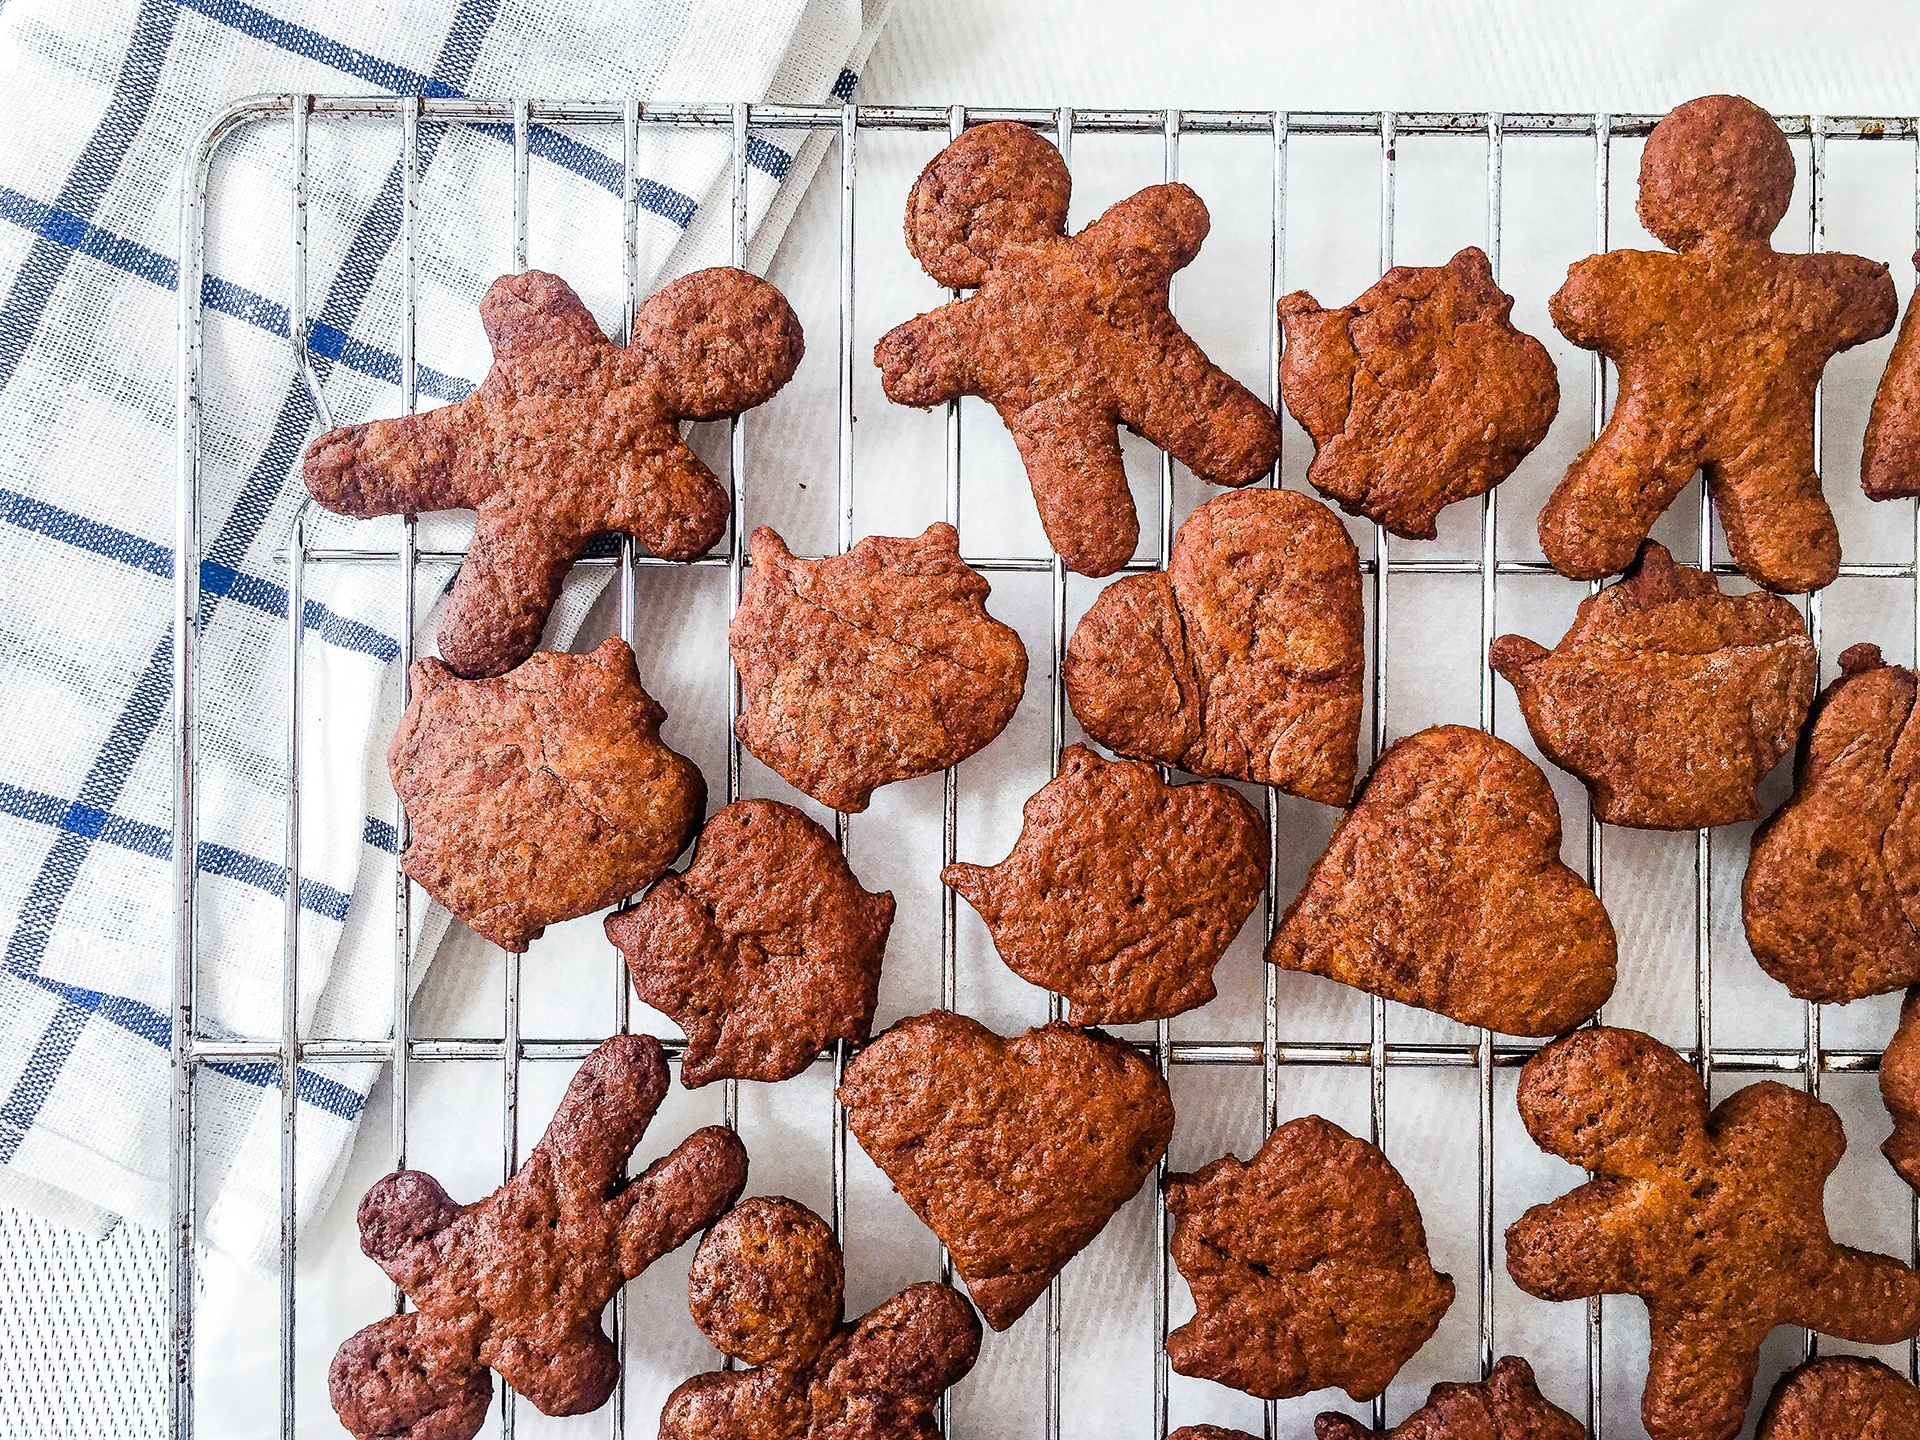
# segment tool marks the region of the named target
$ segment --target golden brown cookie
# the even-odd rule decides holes
[[[1179,767],[1197,775],[1245,779],[1336,806],[1347,802],[1356,769],[1365,657],[1358,554],[1339,519],[1324,505],[1297,492],[1261,488],[1216,498],[1196,510],[1178,529],[1167,572],[1126,577],[1108,586],[1082,618],[1069,643],[1063,674],[1069,704],[1090,738],[1124,755]]]
[[[1511,745],[1466,726],[1439,726],[1398,741],[1383,754],[1277,929],[1266,957],[1281,968],[1314,973],[1469,1024],[1521,1035],[1559,1034],[1594,1012],[1613,991],[1617,943],[1608,916],[1594,892],[1559,859],[1561,832],[1557,806],[1543,773]]]
[[[1130,1046],[1103,1034],[1054,1023],[1006,1040],[965,1016],[938,1010],[901,1021],[860,1052],[838,1090],[853,1134],[912,1209],[946,1246],[975,1303],[992,1329],[1005,1330],[1045,1291],[1049,1282],[1140,1187],[1169,1144],[1174,1114],[1167,1085],[1152,1065]]]
[[[1755,834],[1741,892],[1748,944],[1760,965],[1799,998],[1837,1004],[1899,989],[1920,978],[1920,789],[1920,728],[1910,725],[1917,688],[1913,671],[1883,663],[1877,646],[1853,645],[1840,656],[1841,676],[1822,693],[1814,708],[1814,723],[1796,764],[1794,794]]]
[[[1315,1440],[1587,1440],[1584,1425],[1540,1395],[1531,1367],[1522,1357],[1506,1356],[1496,1362],[1488,1379],[1478,1383],[1440,1383],[1431,1388],[1426,1405],[1390,1430],[1376,1431],[1359,1421],[1331,1412],[1320,1414],[1315,1423]]]
[[[975,1361],[981,1337],[979,1322],[960,1293],[942,1284],[912,1284],[852,1324],[841,1322],[844,1272],[840,1246],[823,1220],[792,1200],[773,1197],[749,1199],[723,1217],[703,1240],[690,1271],[690,1304],[696,1323],[718,1350],[757,1368],[696,1375],[672,1392],[661,1415],[660,1440],[914,1440],[937,1436],[930,1414],[942,1391],[966,1376]]]
[[[1832,1356],[1815,1359],[1785,1373],[1774,1388],[1756,1434],[1756,1440],[1920,1440],[1920,1391],[1901,1374],[1879,1361],[1853,1356]]]
[[[1167,1440],[1256,1440],[1256,1438],[1241,1430],[1203,1424],[1182,1427],[1169,1435]]]
[[[1910,302],[1873,400],[1863,447],[1861,464],[1863,489],[1870,499],[1882,500],[1920,495],[1920,320],[1915,320],[1918,308]],[[1920,271],[1920,251],[1915,252],[1912,263]]]
[[[1652,1354],[1641,1414],[1652,1440],[1728,1440],[1740,1431],[1755,1377],[1760,1345],[1775,1324],[1801,1325],[1859,1343],[1890,1344],[1920,1332],[1920,1275],[1890,1257],[1840,1246],[1830,1238],[1823,1205],[1824,1185],[1845,1151],[1845,1136],[1835,1111],[1802,1091],[1766,1081],[1739,1090],[1711,1110],[1699,1076],[1677,1053],[1639,1032],[1595,1027],[1544,1046],[1523,1068],[1517,1096],[1521,1117],[1538,1146],[1596,1175],[1592,1181],[1528,1212],[1507,1231],[1507,1269],[1521,1289],[1544,1300],[1574,1300],[1601,1294],[1637,1294],[1648,1304]]]
[[[485,1200],[459,1207],[429,1174],[405,1169],[380,1180],[359,1204],[361,1248],[417,1306],[417,1311],[383,1319],[346,1340],[331,1363],[329,1392],[342,1424],[360,1440],[466,1440],[482,1427],[491,1394],[491,1368],[546,1415],[580,1415],[601,1407],[614,1388],[621,1364],[599,1318],[619,1287],[723,1214],[746,1183],[747,1156],[737,1136],[721,1126],[702,1128],[635,1179],[625,1169],[666,1091],[669,1073],[658,1041],[624,1034],[602,1043],[580,1066],[544,1136],[514,1177]]]
[[[1555,367],[1543,344],[1511,325],[1512,298],[1499,290],[1484,252],[1469,246],[1444,266],[1393,268],[1349,306],[1325,309],[1304,289],[1281,299],[1278,309],[1285,342],[1279,372],[1283,401],[1317,446],[1308,480],[1350,514],[1363,515],[1405,539],[1433,539],[1440,508],[1493,489],[1546,437],[1560,398]]]
[[[1744,98],[1717,94],[1680,105],[1656,126],[1643,151],[1638,213],[1647,230],[1677,253],[1616,250],[1576,262],[1549,306],[1554,324],[1576,345],[1600,352],[1619,366],[1619,396],[1610,421],[1569,470],[1538,519],[1544,554],[1563,575],[1589,580],[1625,569],[1654,522],[1696,472],[1703,468],[1736,565],[1766,589],[1789,592],[1819,589],[1836,577],[1840,556],[1838,532],[1821,490],[1813,448],[1812,401],[1825,364],[1837,353],[1888,332],[1898,305],[1887,266],[1848,254],[1778,254],[1768,241],[1791,201],[1795,170],[1792,152],[1772,118]]]
[[[1648,540],[1620,582],[1583,601],[1573,625],[1552,652],[1519,635],[1500,636],[1490,649],[1489,664],[1513,684],[1530,732],[1546,757],[1583,780],[1601,821],[1636,828],[1684,830],[1728,824],[1758,816],[1757,785],[1795,744],[1817,684],[1818,656],[1799,614],[1787,600],[1761,592],[1725,596],[1713,575],[1675,564],[1666,548]]]
[[[1193,1293],[1196,1316],[1167,1336],[1166,1349],[1172,1369],[1269,1399],[1286,1398],[1336,1384],[1356,1400],[1376,1396],[1432,1334],[1455,1295],[1451,1277],[1435,1273],[1427,1254],[1425,1233],[1413,1194],[1379,1149],[1318,1116],[1306,1116],[1276,1128],[1250,1163],[1225,1155],[1191,1175],[1169,1176],[1165,1204],[1176,1223],[1170,1253]]]
[[[873,895],[860,885],[831,835],[806,815],[777,801],[747,800],[727,806],[706,823],[690,867],[660,880],[636,905],[606,918],[606,935],[623,953],[637,995],[679,1024],[688,1039],[680,1076],[690,1089],[721,1078],[779,1081],[800,1073],[831,1040],[865,1040],[870,1032],[885,947],[895,908],[891,891]]]
[[[1920,985],[1909,987],[1903,999],[1898,1026],[1881,1059],[1877,1078],[1883,1102],[1893,1121],[1893,1130],[1881,1149],[1898,1174],[1911,1186],[1920,1191]]]
[[[738,269],[716,268],[694,273],[664,288],[637,310],[630,345],[615,347],[565,281],[537,270],[500,278],[486,293],[479,312],[495,361],[480,388],[463,401],[422,414],[333,429],[307,447],[304,482],[319,504],[356,518],[468,508],[479,510],[479,524],[439,626],[440,648],[452,672],[469,678],[503,674],[535,651],[567,570],[599,534],[625,530],[661,558],[683,561],[702,555],[725,532],[729,495],[681,438],[680,422],[735,416],[771,398],[792,375],[804,351],[800,322],[775,287]]]
[[[1023,691],[1028,656],[1018,635],[985,611],[988,583],[959,558],[957,531],[937,522],[915,539],[868,537],[840,557],[796,560],[776,532],[762,526],[751,536],[752,569],[728,637],[743,689],[737,735],[750,752],[801,790],[838,811],[860,812],[882,784],[937,772],[976,752],[998,735],[1012,717]]]
[[[699,770],[658,738],[665,712],[641,687],[631,650],[616,638],[586,655],[542,651],[499,679],[463,681],[435,658],[416,662],[411,671],[412,699],[388,750],[389,773],[412,826],[412,840],[400,858],[404,870],[469,927],[505,949],[524,952],[546,926],[616,905],[655,880],[692,837],[705,806],[705,784]]]
[[[992,867],[955,863],[940,877],[979,911],[1003,960],[1024,980],[1068,996],[1076,1024],[1120,1024],[1171,1017],[1213,999],[1212,969],[1257,904],[1267,876],[1267,835],[1259,813],[1233,790],[1221,784],[1165,785],[1151,766],[1127,761],[1107,762],[1083,745],[1062,752],[1059,776],[1026,801],[1021,839],[1007,859]]]
[[[928,165],[910,192],[906,217],[907,248],[941,286],[974,288],[975,294],[918,317],[883,335],[874,353],[890,401],[925,408],[972,394],[991,402],[1007,425],[1024,462],[1048,540],[1071,569],[1093,577],[1114,572],[1131,557],[1139,531],[1116,433],[1120,424],[1144,436],[1212,484],[1241,485],[1265,475],[1280,454],[1280,429],[1274,413],[1211,362],[1170,314],[1170,277],[1193,260],[1210,226],[1206,208],[1192,189],[1175,183],[1153,187],[1122,201],[1075,237],[1064,232],[1071,178],[1056,148],[1022,124],[1000,122],[977,126],[953,142]]]

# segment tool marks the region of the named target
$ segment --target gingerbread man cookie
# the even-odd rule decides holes
[[[911,1285],[851,1324],[842,1321],[844,1269],[839,1243],[822,1219],[791,1199],[773,1197],[749,1199],[722,1218],[702,1241],[689,1274],[690,1307],[697,1325],[719,1351],[757,1368],[699,1374],[675,1389],[661,1414],[660,1440],[919,1440],[936,1436],[930,1413],[942,1391],[964,1378],[977,1357],[982,1332],[974,1312],[956,1290],[935,1282]]]
[[[1071,569],[1093,577],[1114,572],[1131,557],[1139,532],[1116,431],[1120,423],[1149,439],[1210,483],[1242,486],[1267,472],[1280,454],[1280,429],[1273,411],[1209,360],[1171,315],[1167,292],[1172,275],[1192,261],[1209,229],[1207,209],[1192,189],[1178,184],[1156,185],[1118,204],[1075,237],[1065,233],[1071,178],[1056,148],[1024,125],[1000,121],[965,132],[930,163],[909,194],[906,219],[907,246],[934,281],[976,293],[899,326],[881,339],[874,354],[890,401],[924,408],[974,394],[994,405],[1011,432],[1026,467],[1048,540]]]
[[[1544,1046],[1523,1068],[1518,1091],[1519,1114],[1537,1145],[1597,1176],[1574,1191],[1530,1210],[1507,1231],[1507,1268],[1520,1289],[1545,1300],[1574,1300],[1601,1294],[1635,1294],[1647,1302],[1652,1351],[1641,1413],[1652,1440],[1728,1440],[1742,1428],[1764,1338],[1776,1324],[1801,1325],[1856,1342],[1891,1345],[1920,1331],[1920,1275],[1891,1257],[1838,1246],[1828,1233],[1823,1191],[1846,1146],[1840,1120],[1832,1109],[1802,1091],[1766,1081],[1739,1090],[1711,1110],[1701,1078],[1676,1052],[1639,1032],[1595,1027]]]
[[[1485,253],[1469,246],[1443,266],[1394,268],[1347,307],[1322,308],[1306,290],[1292,293],[1278,303],[1285,348],[1280,365],[1281,392],[1288,411],[1307,429],[1317,449],[1306,478],[1350,514],[1364,515],[1402,538],[1433,539],[1440,508],[1486,492],[1505,479],[1545,437],[1558,407],[1556,368],[1542,343],[1511,325],[1512,298],[1498,288]]]
[[[638,309],[629,346],[613,346],[566,282],[538,270],[500,278],[481,301],[480,316],[496,359],[481,387],[466,400],[421,414],[331,430],[308,446],[303,471],[308,490],[326,508],[359,518],[465,508],[478,509],[480,521],[438,630],[441,652],[452,672],[468,678],[500,675],[534,652],[569,566],[604,532],[627,531],[660,558],[685,561],[705,553],[726,530],[730,497],[681,438],[680,423],[737,415],[766,401],[790,379],[803,353],[802,327],[775,287],[738,269],[699,271],[667,286]]]
[[[1756,1440],[1920,1440],[1920,1392],[1905,1377],[1880,1361],[1854,1356],[1827,1356],[1810,1361],[1787,1372],[1776,1384],[1756,1432]]]
[[[1642,156],[1638,213],[1647,230],[1677,253],[1614,250],[1576,263],[1550,303],[1551,318],[1567,339],[1611,358],[1620,368],[1619,398],[1607,427],[1570,468],[1538,520],[1542,551],[1561,574],[1587,580],[1624,570],[1653,524],[1697,470],[1704,469],[1736,564],[1758,584],[1780,593],[1815,590],[1833,581],[1841,558],[1837,528],[1820,489],[1812,426],[1812,395],[1831,356],[1891,329],[1898,304],[1886,266],[1853,255],[1776,253],[1768,241],[1791,201],[1795,169],[1791,150],[1771,117],[1747,100],[1718,94],[1677,107],[1653,130]]]
[[[548,1416],[583,1414],[599,1408],[612,1392],[621,1366],[599,1316],[620,1286],[719,1217],[739,1195],[746,1181],[747,1155],[734,1133],[717,1125],[700,1130],[636,1178],[626,1178],[626,1165],[666,1092],[669,1073],[659,1042],[649,1036],[615,1036],[583,1061],[545,1134],[513,1179],[482,1201],[458,1207],[430,1175],[409,1169],[386,1176],[367,1193],[357,1212],[363,1250],[419,1308],[369,1325],[341,1345],[329,1372],[330,1397],[343,1425],[360,1440],[466,1440],[480,1429],[492,1394],[491,1368]]]
[[[1522,1358],[1507,1355],[1495,1363],[1487,1379],[1477,1383],[1443,1383],[1432,1386],[1426,1405],[1389,1430],[1377,1431],[1357,1420],[1332,1412],[1322,1413],[1315,1421],[1315,1440],[1587,1440],[1584,1426],[1540,1394],[1530,1365]]]

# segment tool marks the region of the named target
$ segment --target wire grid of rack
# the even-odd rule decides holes
[[[1270,303],[1285,291],[1289,145],[1300,135],[1377,138],[1380,272],[1395,264],[1396,141],[1402,136],[1450,136],[1485,147],[1486,253],[1500,276],[1504,140],[1515,135],[1559,137],[1591,146],[1595,252],[1608,249],[1613,140],[1650,133],[1658,115],[931,108],[841,105],[686,105],[283,96],[240,101],[218,117],[199,139],[189,162],[182,221],[176,673],[175,932],[171,1162],[171,1430],[182,1438],[193,1433],[194,1077],[200,1061],[266,1061],[278,1066],[281,1099],[280,1416],[284,1436],[294,1428],[296,1066],[390,1059],[392,1164],[407,1162],[409,1064],[439,1060],[488,1060],[500,1064],[505,1173],[518,1167],[520,1066],[529,1059],[580,1060],[603,1038],[523,1039],[519,955],[507,953],[501,1041],[415,1036],[409,1031],[410,884],[395,864],[392,896],[394,1028],[390,1037],[302,1041],[297,1032],[303,583],[308,565],[386,564],[395,572],[402,671],[413,659],[416,566],[459,561],[460,553],[419,551],[410,518],[395,550],[312,548],[299,518],[288,540],[285,930],[281,1030],[277,1037],[211,1040],[196,1031],[196,659],[200,464],[201,286],[205,213],[215,152],[242,127],[281,123],[291,128],[293,225],[288,298],[295,366],[306,379],[323,428],[332,424],[308,358],[305,215],[309,124],[316,115],[390,123],[397,137],[403,178],[400,367],[405,411],[417,410],[414,287],[419,128],[422,120],[512,126],[515,269],[527,268],[529,131],[538,122],[618,127],[624,144],[625,344],[639,300],[637,140],[644,125],[729,131],[731,138],[732,264],[746,264],[748,139],[756,131],[829,131],[837,138],[840,219],[836,527],[839,550],[853,543],[854,222],[859,134],[866,129],[959,133],[972,124],[1012,119],[1048,133],[1070,166],[1077,132],[1159,135],[1165,180],[1177,180],[1183,136],[1264,135],[1271,141]],[[1273,971],[1264,965],[1263,1027],[1258,1040],[1174,1042],[1164,1020],[1145,1047],[1164,1075],[1172,1065],[1261,1067],[1262,1134],[1275,1127],[1281,1066],[1343,1066],[1369,1071],[1371,1138],[1387,1144],[1387,1071],[1401,1066],[1472,1069],[1478,1080],[1478,1324],[1482,1373],[1495,1359],[1493,1069],[1522,1065],[1537,1047],[1479,1033],[1470,1043],[1389,1044],[1385,1001],[1372,998],[1366,1044],[1300,1043],[1283,1038]],[[1496,627],[1497,575],[1552,572],[1545,563],[1498,558],[1499,490],[1481,498],[1478,560],[1421,559],[1393,553],[1383,529],[1361,565],[1373,592],[1369,620],[1372,753],[1387,743],[1389,580],[1400,574],[1479,575],[1479,726],[1495,728],[1495,676],[1483,661]],[[1712,833],[1695,837],[1694,1043],[1683,1051],[1709,1081],[1714,1072],[1797,1075],[1815,1093],[1825,1073],[1876,1070],[1879,1051],[1823,1047],[1819,1006],[1807,1005],[1803,1047],[1715,1048],[1712,1030]],[[1808,160],[1807,248],[1824,249],[1826,145],[1832,140],[1905,141],[1914,146],[1916,243],[1920,243],[1920,122],[1907,117],[1777,117]],[[1067,722],[1059,664],[1067,638],[1066,575],[1058,556],[966,556],[977,571],[1051,574],[1051,757],[1056,774]],[[1157,1204],[1153,1433],[1168,1433],[1168,1219]],[[745,430],[731,423],[733,516],[726,553],[692,563],[727,569],[729,617],[738,606],[746,563],[739,520],[750,473]],[[1045,1298],[1045,1435],[1061,1435],[1061,1287],[1057,1278]],[[618,555],[581,561],[618,567],[620,635],[633,642],[639,576],[660,563],[621,537]],[[1587,1429],[1597,1439],[1609,1433],[1602,1400],[1603,1322],[1598,1298],[1586,1305]],[[1916,556],[1903,564],[1843,564],[1841,575],[1912,583],[1916,652],[1920,655],[1920,512],[1916,512]],[[846,1226],[846,1119],[836,1101],[831,1114],[832,1222],[837,1234]],[[945,515],[959,522],[961,410],[945,406]],[[1128,572],[1166,566],[1173,537],[1173,462],[1161,456],[1158,560],[1129,562]],[[956,1003],[955,894],[942,889],[941,1004]],[[740,794],[739,676],[729,672],[726,800]],[[1590,437],[1607,418],[1607,365],[1592,357]],[[943,864],[954,861],[958,785],[945,771]],[[1587,879],[1599,888],[1604,857],[1602,827],[1588,816]],[[617,955],[610,958],[618,1029],[629,1028],[628,980]],[[1713,516],[1703,488],[1697,522],[1699,564],[1713,562]],[[1269,795],[1270,873],[1279,870],[1280,816]],[[818,1058],[840,1079],[850,1054],[844,1041]],[[1269,351],[1268,400],[1278,403],[1278,333]],[[515,1396],[501,1386],[502,1433],[513,1434]],[[624,1433],[623,1390],[605,1412],[615,1437]],[[1807,600],[1808,630],[1821,645],[1821,599]],[[1263,913],[1269,936],[1282,906],[1270,888]],[[626,1324],[624,1294],[610,1316],[617,1346]],[[725,1082],[726,1121],[737,1122],[737,1084]],[[1920,1259],[1920,1202],[1916,1202],[1912,1253]],[[1920,1379],[1920,1348],[1909,1345],[1909,1371]],[[1815,454],[1820,455],[1821,403],[1815,401]],[[1267,1404],[1266,1435],[1275,1435],[1275,1405]],[[835,823],[844,848],[848,816]]]

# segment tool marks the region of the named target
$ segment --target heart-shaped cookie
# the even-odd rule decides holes
[[[1069,703],[1090,738],[1128,757],[1177,766],[1197,775],[1245,779],[1336,806],[1346,803],[1356,771],[1365,659],[1358,555],[1341,522],[1324,504],[1296,492],[1262,488],[1222,496],[1199,508],[1179,527],[1167,571],[1125,578],[1106,588],[1075,629],[1062,670]]]
[[[854,1136],[922,1221],[943,1241],[986,1322],[1004,1331],[1045,1291],[1049,1282],[1138,1190],[1167,1147],[1175,1117],[1167,1085],[1151,1064],[1132,1047],[1101,1033],[1055,1023],[1006,1040],[966,1016],[938,1010],[901,1021],[861,1052],[838,1091]]]
[[[1553,793],[1540,769],[1507,742],[1465,727],[1440,725],[1401,740],[1383,754],[1275,934],[1266,958],[1280,967],[1314,973],[1472,1025],[1518,1035],[1557,1035],[1593,1013],[1614,989],[1617,956],[1614,932],[1598,896],[1560,860],[1561,825]]]

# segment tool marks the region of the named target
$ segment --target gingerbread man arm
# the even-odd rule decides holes
[[[545,1414],[559,1416],[590,1413],[606,1402],[617,1382],[620,1363],[611,1342],[594,1318],[556,1338],[534,1337],[520,1331],[496,1332],[482,1348],[481,1357],[517,1391]]]
[[[1652,1440],[1729,1440],[1740,1432],[1757,1370],[1759,1345],[1765,1334],[1727,1330],[1723,1316],[1703,1321],[1656,1307],[1650,1310],[1649,1371],[1642,1402],[1642,1421]]]
[[[603,1196],[623,1178],[628,1157],[643,1137],[669,1085],[668,1069],[658,1040],[644,1036],[619,1036],[602,1044],[580,1065],[525,1171],[536,1171],[534,1161],[544,1154],[551,1162],[559,1191]]]
[[[656,556],[675,561],[691,560],[705,553],[725,532],[730,511],[730,497],[711,471],[677,434],[667,437],[663,450],[628,457],[618,468],[615,478],[618,501],[606,529],[628,531]]]
[[[1546,1300],[1580,1299],[1602,1294],[1631,1293],[1634,1279],[1632,1257],[1609,1233],[1608,1221],[1630,1197],[1630,1183],[1594,1181],[1529,1210],[1506,1231],[1507,1269],[1514,1282],[1527,1293]]]
[[[538,270],[500,277],[489,288],[479,304],[480,320],[494,354],[496,368],[505,372],[516,394],[527,395],[569,390],[581,384],[591,370],[612,356],[613,347],[576,293],[561,278]]]
[[[976,300],[961,300],[927,312],[890,330],[876,345],[875,362],[882,372],[883,391],[892,403],[927,408],[981,392],[973,362],[974,347],[980,342]]]
[[[1903,1341],[1920,1331],[1920,1274],[1891,1256],[1835,1245],[1831,1266],[1826,1275],[1805,1294],[1800,1311],[1791,1317],[1793,1322],[1857,1343],[1891,1344]]]
[[[1570,264],[1566,281],[1549,300],[1549,315],[1556,328],[1576,345],[1618,359],[1619,353],[1645,337],[1664,318],[1651,306],[1636,305],[1630,299],[1645,289],[1651,280],[1681,263],[1678,257],[1650,251],[1616,250],[1590,256]]]
[[[620,1268],[627,1277],[637,1276],[660,1257],[676,1249],[700,1229],[711,1224],[737,1200],[747,1180],[747,1153],[736,1135],[723,1126],[710,1126],[694,1133],[675,1150],[651,1166],[613,1202],[629,1207],[620,1232]]]
[[[409,515],[456,508],[478,508],[493,490],[489,480],[462,463],[463,442],[471,425],[471,400],[419,414],[333,429],[312,443],[303,462],[303,481],[314,498],[329,510],[360,519],[399,514]]]
[[[1844,253],[1829,253],[1804,257],[1804,261],[1834,297],[1829,328],[1823,332],[1829,356],[1889,333],[1898,317],[1898,296],[1887,265],[1863,257]]]
[[[1113,267],[1142,291],[1164,292],[1173,274],[1193,262],[1210,228],[1210,217],[1203,201],[1190,187],[1175,183],[1149,187],[1119,202],[1074,238],[1073,244],[1084,252],[1092,266]]]
[[[982,1331],[974,1309],[949,1286],[925,1282],[909,1286],[860,1319],[848,1345],[836,1356],[828,1372],[815,1380],[850,1413],[848,1421],[880,1397],[891,1405],[915,1408],[929,1407],[942,1391],[966,1376],[976,1360]]]

